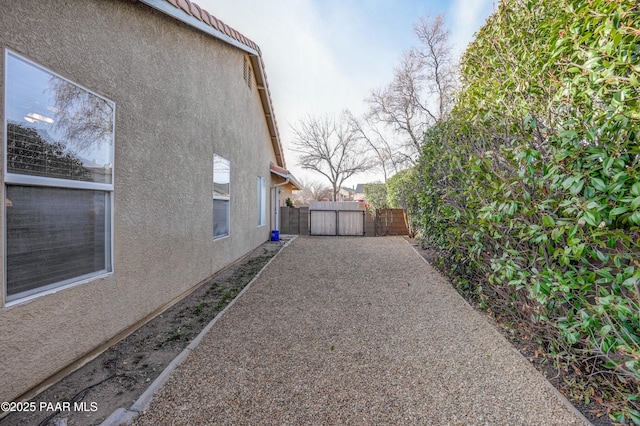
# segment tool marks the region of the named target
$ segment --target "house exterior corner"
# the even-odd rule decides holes
[[[5,199],[0,216],[2,284],[0,288],[0,399],[8,401],[33,394],[41,384],[171,303],[221,269],[269,239],[271,162],[283,166],[279,144],[274,144],[274,124],[266,118],[264,98],[256,83],[255,56],[260,50],[244,37],[237,43],[209,34],[190,22],[196,18],[167,0],[168,13],[149,4],[130,0],[69,2],[60,0],[41,1],[35,14],[32,1],[14,0],[0,14],[0,85],[3,156],[2,192]],[[58,165],[50,168],[52,156]]]

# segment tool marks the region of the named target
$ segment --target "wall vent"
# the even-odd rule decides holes
[[[243,76],[245,81],[247,85],[250,90],[252,89],[252,79],[253,81],[252,68],[250,62],[247,56],[244,56],[243,67]]]

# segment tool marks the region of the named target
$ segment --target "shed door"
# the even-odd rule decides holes
[[[310,210],[310,235],[325,236],[364,236],[364,211],[360,210]]]

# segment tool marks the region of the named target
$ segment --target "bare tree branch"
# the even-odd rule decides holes
[[[444,18],[440,15],[432,18],[428,15],[419,19],[414,26],[414,32],[420,42],[419,46],[406,52],[395,71],[392,82],[384,88],[374,90],[368,100],[370,107],[368,118],[373,124],[381,124],[393,130],[403,141],[397,146],[401,153],[395,156],[407,159],[414,165],[420,151],[425,132],[429,128],[445,117],[450,111],[453,93],[455,89],[457,72],[449,39],[449,33],[445,26]]]
[[[302,189],[298,194],[294,194],[294,197],[299,198],[304,202],[313,201],[321,201],[326,199],[330,199],[332,195],[332,189],[324,184],[314,181],[301,181]]]
[[[113,106],[107,101],[58,77],[51,77],[50,88],[55,96],[55,107],[57,111],[57,119],[54,126],[60,133],[65,143],[80,152],[92,149],[104,143],[110,144],[113,132]]]
[[[368,145],[372,152],[374,159],[376,169],[380,170],[383,174],[384,181],[400,170],[406,167],[407,158],[402,153],[402,148],[394,145],[394,139],[389,134],[385,134],[381,128],[369,118],[365,117],[361,119],[356,118],[350,111],[345,111],[349,124],[363,141]]]
[[[428,15],[420,18],[414,25],[414,31],[421,43],[419,47],[412,50],[413,54],[421,60],[423,72],[428,83],[427,85],[429,93],[437,98],[438,102],[437,118],[440,119],[450,112],[452,96],[456,86],[457,76],[457,66],[452,55],[452,46],[449,42],[449,33],[442,15],[438,15],[432,19]]]
[[[356,174],[370,170],[374,165],[367,152],[367,148],[363,143],[355,130],[349,125],[347,115],[343,113],[338,120],[326,116],[320,117],[309,117],[299,122],[297,126],[293,127],[294,138],[292,149],[300,155],[300,165],[305,169],[316,171],[327,178],[331,184],[333,191],[332,198],[335,202],[340,188],[345,180]]]

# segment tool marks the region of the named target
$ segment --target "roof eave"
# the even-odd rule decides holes
[[[276,157],[277,164],[282,167],[286,168],[283,150],[279,134],[277,123],[275,119],[275,114],[273,110],[271,96],[266,77],[264,65],[260,56],[254,55],[250,55],[252,66],[255,71],[256,84],[262,105],[265,112],[265,116],[267,123],[269,133]]]
[[[260,55],[259,50],[245,44],[233,38],[200,20],[183,10],[181,7],[175,6],[166,0],[139,0],[140,2],[145,4],[195,28],[211,35],[216,38],[242,50],[250,54],[256,55]]]
[[[259,95],[276,159],[278,165],[286,168],[284,155],[266,76],[260,50],[257,45],[195,5],[194,3],[177,0],[138,0],[153,8],[212,36],[249,54],[256,80]],[[193,10],[186,10],[193,6],[198,8],[195,10],[201,18],[203,13],[206,13],[206,20],[216,20],[210,25],[192,15]],[[217,29],[220,24],[225,31],[229,31],[247,42],[246,44]]]
[[[291,185],[293,190],[301,190],[303,187],[301,183],[295,178],[291,172],[285,169],[281,171],[274,169],[273,164],[270,170],[271,174],[278,176],[290,182],[287,182]]]

